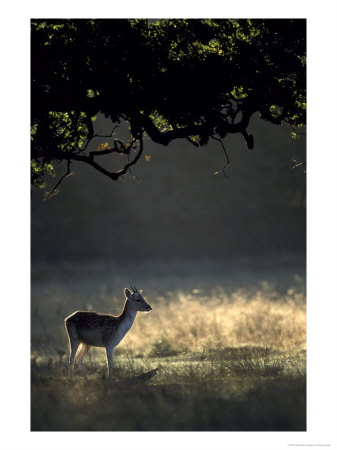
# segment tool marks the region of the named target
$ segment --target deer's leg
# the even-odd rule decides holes
[[[90,348],[90,346],[86,344],[82,343],[81,344],[80,349],[77,355],[77,358],[76,358],[80,368],[82,371],[85,378],[87,378],[87,372],[83,363],[83,360]]]
[[[74,364],[75,360],[75,356],[80,343],[77,339],[78,338],[70,338],[70,349],[69,368],[69,378],[72,379],[73,373]]]
[[[109,381],[112,381],[112,377],[113,361],[113,355],[114,347],[112,346],[108,346],[107,348],[106,346],[106,351],[108,367],[109,375]]]

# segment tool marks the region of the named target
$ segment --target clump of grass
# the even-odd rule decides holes
[[[276,359],[274,360],[266,358],[259,359],[248,359],[232,361],[228,361],[224,366],[230,376],[248,376],[255,375],[253,376],[273,377],[277,376],[281,374],[284,368],[284,361]]]
[[[175,356],[182,352],[182,350],[179,351],[175,345],[175,350],[172,346],[172,343],[165,337],[161,337],[153,342],[152,345],[150,352],[149,351],[148,356],[153,357],[162,357]]]
[[[229,360],[229,361],[246,359],[257,358],[267,358],[271,355],[277,353],[277,351],[268,346],[250,345],[243,345],[223,347],[218,345],[214,347],[207,348],[207,352],[211,359],[224,360]]]

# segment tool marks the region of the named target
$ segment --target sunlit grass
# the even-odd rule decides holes
[[[159,298],[154,305],[153,312],[145,316],[139,315],[132,330],[127,337],[127,348],[135,353],[140,352],[146,354],[152,353],[176,354],[187,350],[199,351],[205,347],[229,347],[249,345],[272,348],[272,349],[293,354],[306,349],[306,310],[303,292],[297,292],[290,289],[287,296],[282,298],[275,293],[266,289],[266,291],[258,291],[250,296],[239,291],[230,296],[222,295],[209,297],[205,295],[187,294],[178,291],[176,301],[167,301],[163,298]]]

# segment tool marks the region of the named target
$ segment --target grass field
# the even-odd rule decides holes
[[[134,326],[115,350],[115,376],[113,384],[108,383],[104,349],[91,349],[85,360],[89,376],[86,382],[77,368],[73,382],[68,381],[68,345],[64,328],[64,318],[76,309],[86,309],[117,314],[122,310],[122,296],[115,297],[109,288],[103,286],[98,296],[91,293],[76,295],[64,284],[33,289],[32,302],[31,405],[31,430],[36,431],[304,431],[306,427],[306,311],[304,287],[296,283],[281,293],[266,282],[253,287],[226,292],[221,285],[180,290],[158,289],[144,294],[154,310],[149,314],[138,313]],[[158,369],[151,378],[153,369]]]

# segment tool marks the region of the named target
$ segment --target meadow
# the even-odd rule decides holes
[[[89,274],[83,266],[79,272],[71,266],[57,270],[35,268],[32,273],[31,431],[306,431],[306,305],[303,279],[294,277],[279,286],[263,279],[260,275],[249,283],[240,283],[235,279],[231,286],[218,275],[191,278],[176,275],[152,278],[151,274],[137,273],[134,278],[145,280],[142,286],[144,296],[154,310],[150,314],[139,313],[132,328],[115,351],[114,382],[108,383],[104,349],[91,349],[85,360],[89,380],[84,379],[77,367],[73,381],[68,381],[68,344],[64,328],[64,318],[78,308],[116,314],[121,312],[124,300],[122,293],[128,272],[108,276],[98,268]],[[250,278],[241,272],[244,279]]]

